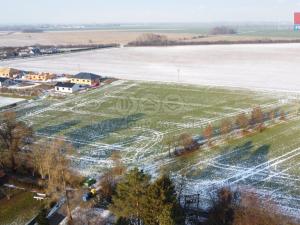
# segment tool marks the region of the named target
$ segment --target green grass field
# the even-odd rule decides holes
[[[38,200],[33,199],[33,194],[28,192],[18,191],[13,194],[13,195],[9,201],[5,198],[0,200],[0,225],[15,224],[24,224],[30,220],[31,218],[37,214],[40,207],[40,202],[36,201]]]
[[[247,187],[255,187],[261,195],[272,193],[273,201],[277,201],[286,208],[298,211],[300,207],[299,201],[300,191],[299,169],[300,159],[300,119],[297,117],[268,128],[263,132],[251,136],[229,141],[210,149],[202,149],[181,157],[169,157],[165,139],[186,132],[195,135],[202,135],[203,129],[210,123],[216,128],[224,118],[233,119],[242,112],[250,113],[252,108],[259,105],[265,110],[277,107],[283,108],[287,111],[295,112],[299,108],[296,101],[286,101],[287,96],[283,94],[236,89],[170,84],[147,83],[126,81],[117,81],[112,84],[83,93],[67,96],[63,99],[45,99],[36,101],[16,109],[20,119],[28,122],[33,126],[39,137],[52,139],[61,138],[72,143],[79,153],[73,157],[75,167],[85,174],[97,174],[113,165],[110,157],[113,151],[120,151],[123,161],[128,166],[138,166],[153,174],[157,174],[163,171],[170,173],[175,177],[185,173],[190,184],[187,192],[192,193],[197,193],[201,190],[209,190],[212,186],[225,185],[235,185]]]

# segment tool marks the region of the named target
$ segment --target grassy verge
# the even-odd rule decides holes
[[[4,198],[0,200],[0,225],[4,225],[14,223],[18,224],[22,224],[27,221],[29,220],[37,213],[41,203],[40,204],[37,200],[33,199],[33,194],[28,192],[18,191],[17,191],[10,200]]]

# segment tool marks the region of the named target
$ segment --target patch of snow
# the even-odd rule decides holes
[[[0,108],[12,105],[18,103],[25,101],[25,99],[19,98],[3,97],[0,96]]]

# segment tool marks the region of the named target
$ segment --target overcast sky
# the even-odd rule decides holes
[[[224,21],[229,22],[247,22],[272,21],[276,22],[280,21],[293,22],[293,13],[300,10],[300,0],[0,0],[1,11],[0,16],[0,24],[33,23],[126,23],[131,22],[135,23],[148,22],[220,22]]]

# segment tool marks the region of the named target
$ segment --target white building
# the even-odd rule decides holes
[[[7,87],[13,84],[13,81],[11,79],[7,78],[0,77],[0,88],[5,87]]]
[[[55,86],[55,91],[59,92],[68,93],[73,93],[79,90],[80,90],[80,85],[74,83],[70,83],[58,82]]]

